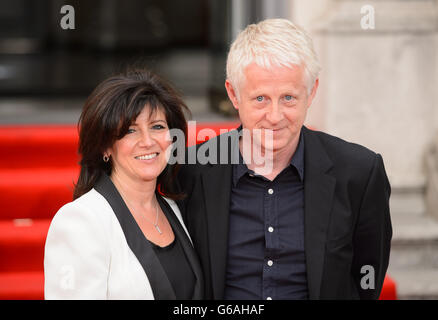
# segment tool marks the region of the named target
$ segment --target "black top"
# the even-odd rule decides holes
[[[176,299],[181,300],[186,300],[191,299],[193,295],[193,291],[196,279],[182,248],[179,239],[175,236],[174,242],[165,247],[161,247],[151,242],[150,242],[161,264],[164,269],[175,292]]]
[[[298,145],[289,165],[272,181],[249,170],[243,160],[233,166],[231,198],[230,206],[228,245],[228,254],[226,276],[225,299],[308,299],[304,241],[304,142],[301,134]]]

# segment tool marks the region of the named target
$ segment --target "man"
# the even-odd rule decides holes
[[[178,179],[187,196],[181,204],[189,231],[201,260],[205,276],[207,297],[214,299],[378,299],[388,264],[392,230],[389,209],[390,188],[381,156],[359,145],[350,143],[324,133],[310,130],[303,125],[309,108],[318,88],[319,64],[310,38],[305,31],[285,19],[267,19],[242,31],[232,45],[228,54],[226,88],[229,98],[238,111],[242,126],[236,131],[211,139],[200,147],[217,157],[214,161],[183,165]],[[260,155],[265,158],[264,168],[255,156],[257,147],[261,149]],[[230,150],[238,147],[238,163],[234,162]],[[238,139],[233,139],[236,132],[241,133]],[[223,143],[225,138],[232,146]]]

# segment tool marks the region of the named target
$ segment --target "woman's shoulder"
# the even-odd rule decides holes
[[[101,209],[105,207],[109,207],[110,209],[110,206],[106,199],[97,191],[93,188],[91,190],[81,196],[77,198],[73,201],[67,204],[67,205],[80,207],[93,208],[97,208]]]
[[[74,200],[62,206],[57,212],[52,221],[52,225],[61,221],[68,223],[78,223],[79,220],[90,222],[101,223],[102,219],[111,214],[112,210],[106,199],[94,189],[91,190]]]

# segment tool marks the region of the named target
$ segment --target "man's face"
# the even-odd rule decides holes
[[[254,63],[247,66],[244,71],[245,78],[238,88],[226,80],[226,88],[229,96],[234,106],[238,111],[243,128],[250,130],[261,129],[261,145],[262,149],[267,148],[272,149],[264,142],[264,138],[266,130],[272,130],[273,140],[272,150],[275,154],[279,152],[295,150],[297,145],[301,128],[305,120],[308,109],[316,92],[318,84],[318,80],[315,81],[312,91],[308,95],[306,79],[303,66],[283,67],[272,67],[268,69],[259,66]],[[239,96],[234,89],[239,90]]]

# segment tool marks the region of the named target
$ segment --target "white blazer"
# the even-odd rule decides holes
[[[141,232],[138,226],[109,178],[105,176],[98,181],[99,188],[95,187],[84,195],[65,205],[56,214],[51,223],[46,240],[44,261],[45,283],[45,299],[172,299],[173,289],[152,248]],[[176,236],[185,237],[187,245],[183,247],[197,279],[195,299],[202,298],[202,277],[199,264],[194,253],[187,230],[183,222],[181,214],[175,202],[166,198],[160,205],[166,212],[169,219],[169,211],[177,217],[171,224]],[[167,291],[158,298],[157,292]],[[180,234],[176,225],[180,225]],[[167,209],[163,202],[168,204]]]

